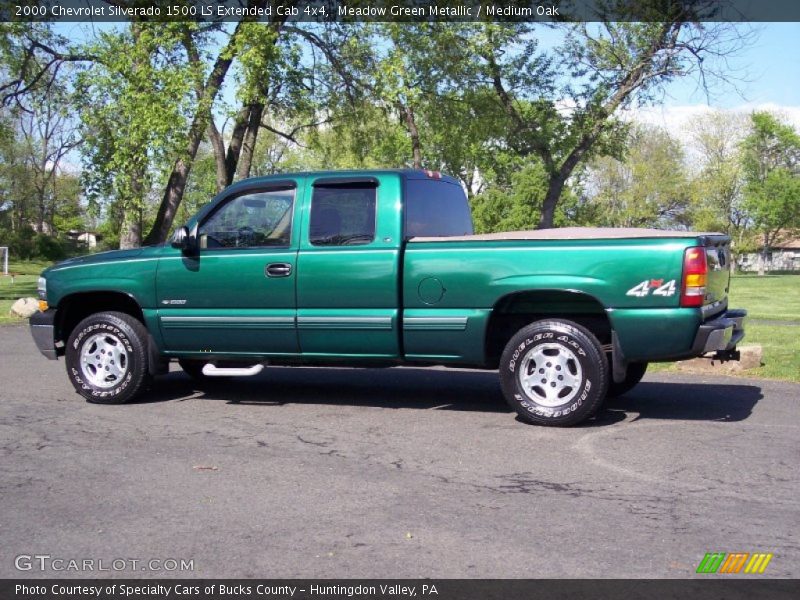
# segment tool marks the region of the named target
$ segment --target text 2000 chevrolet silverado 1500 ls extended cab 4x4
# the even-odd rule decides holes
[[[737,358],[736,345],[744,334],[745,311],[727,309],[729,240],[725,235],[660,230],[562,229],[473,236],[468,201],[455,179],[435,173],[412,171],[362,171],[288,174],[240,181],[217,196],[164,246],[109,252],[67,260],[44,271],[38,285],[43,311],[31,318],[33,338],[47,358],[65,357],[68,376],[78,392],[92,402],[121,403],[134,398],[175,358],[191,377],[253,375],[269,364],[384,366],[403,364],[444,365],[498,369],[506,401],[525,419],[538,424],[571,425],[592,416],[607,395],[623,394],[640,380],[648,362],[682,359],[711,353],[722,359]]]

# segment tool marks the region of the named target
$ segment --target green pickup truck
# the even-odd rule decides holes
[[[41,352],[51,360],[64,355],[68,376],[77,391],[91,402],[115,404],[131,400],[148,387],[153,377],[167,371],[173,358],[192,378],[252,376],[268,365],[334,365],[368,367],[427,364],[498,370],[505,399],[527,422],[548,425],[574,425],[592,416],[607,396],[626,393],[642,378],[648,363],[711,355],[721,360],[737,359],[746,311],[727,307],[729,238],[720,234],[662,230],[573,228],[474,235],[468,201],[456,179],[435,172],[384,170],[297,173],[244,180],[225,190],[199,211],[166,245],[109,252],[67,260],[44,271],[39,281],[40,311],[30,319],[32,335]]]

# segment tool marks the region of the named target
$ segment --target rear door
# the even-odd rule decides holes
[[[402,211],[400,177],[394,173],[366,177],[322,176],[310,180],[307,189],[297,273],[297,320],[300,348],[303,355],[378,357],[399,357],[399,278]]]

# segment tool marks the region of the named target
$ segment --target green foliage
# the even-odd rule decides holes
[[[67,256],[67,249],[64,244],[54,237],[42,234],[37,234],[33,241],[33,253],[29,256],[23,258],[34,258],[45,259],[51,261],[61,260]]]
[[[328,127],[311,131],[308,136],[309,151],[301,154],[306,168],[386,168],[403,166],[407,161],[410,154],[408,139],[401,125],[384,110],[368,103],[364,103],[355,107],[343,114]]]
[[[548,184],[548,176],[542,164],[538,162],[533,161],[526,163],[519,163],[510,175],[510,182],[506,185],[489,185],[485,191],[475,197],[472,201],[473,222],[477,233],[486,233],[504,231],[527,230],[535,229],[538,223],[541,208]],[[556,226],[574,225],[574,214],[569,213],[576,211],[577,199],[569,190],[564,201],[559,207],[556,217]]]
[[[774,242],[778,236],[800,227],[800,135],[791,126],[781,122],[776,116],[768,113],[752,113],[752,131],[743,142],[743,164],[746,182],[745,191],[745,204],[751,216],[755,230],[762,236],[765,249]]]
[[[757,183],[749,183],[747,191],[747,205],[751,214],[756,228],[768,236],[772,233],[777,233],[784,229],[788,230],[800,227],[800,176],[784,167],[778,167],[767,173],[763,180]]]
[[[101,33],[90,51],[99,58],[95,68],[81,73],[76,83],[80,103],[83,128],[84,184],[90,204],[97,213],[104,209],[118,231],[127,212],[146,211],[150,194],[159,174],[168,168],[178,151],[187,129],[187,113],[191,98],[192,84],[198,75],[192,72],[182,58],[184,40],[197,30],[197,25],[190,23],[133,23],[126,30],[111,30]]]
[[[741,141],[747,131],[748,122],[742,115],[719,112],[698,116],[690,126],[691,138],[701,164],[692,184],[693,202],[690,216],[693,228],[702,231],[721,231],[733,237],[732,249],[736,254],[752,250],[751,221],[743,196],[744,174],[742,163]]]
[[[70,253],[71,247],[67,242],[59,238],[49,235],[36,233],[29,225],[16,231],[12,231],[4,227],[0,227],[0,246],[9,246],[9,254],[15,259],[27,260],[36,259],[43,259],[51,261],[63,259]]]
[[[693,179],[677,142],[661,131],[641,131],[613,117],[618,109],[657,101],[667,82],[696,72],[705,57],[725,56],[736,48],[725,46],[725,25],[692,23],[691,15],[677,14],[674,21],[554,25],[563,42],[558,48],[538,43],[544,29],[530,23],[286,23],[279,29],[271,23],[212,24],[132,22],[98,30],[88,40],[72,41],[56,34],[52,24],[0,24],[0,78],[6,90],[23,90],[44,67],[46,76],[37,85],[81,123],[83,169],[80,182],[65,176],[55,179],[50,225],[57,230],[78,229],[86,215],[101,220],[105,245],[135,243],[156,215],[164,190],[184,189],[170,180],[174,165],[181,163],[189,174],[184,192],[175,194],[179,223],[214,196],[217,184],[238,170],[220,167],[208,147],[194,143],[213,114],[225,145],[231,138],[230,118],[242,112],[260,118],[250,175],[302,169],[399,167],[416,165],[449,173],[460,178],[474,207],[479,230],[533,228],[541,223],[682,226],[692,223],[737,234],[740,242],[756,218],[765,227],[769,216],[761,214],[764,193],[791,202],[793,174],[764,175],[744,200],[742,159],[704,160],[701,174]],[[13,122],[3,113],[0,120],[0,172],[0,226],[19,232],[35,207],[35,179],[19,165],[24,151],[15,140]],[[233,93],[221,93],[219,98],[235,98],[237,106],[228,106],[203,90],[212,83],[216,58],[232,59]],[[14,101],[31,103],[33,96],[28,91]],[[64,85],[47,87],[57,72]],[[781,129],[765,123],[777,140]],[[88,211],[78,203],[82,193],[88,203]],[[30,45],[39,40],[55,51]]]
[[[597,223],[604,226],[623,227],[686,227],[686,213],[690,200],[690,188],[684,164],[683,150],[679,141],[660,128],[644,126],[636,126],[629,137],[627,153],[623,161],[608,157],[602,157],[595,160],[590,167],[590,185],[594,192],[594,201],[598,206]]]
[[[34,254],[34,239],[36,235],[33,229],[29,225],[15,231],[8,229],[0,230],[0,245],[8,246],[11,255],[23,259],[30,259]]]
[[[202,148],[196,158],[191,177],[188,182],[186,191],[175,221],[173,230],[181,226],[204,205],[212,200],[216,194],[215,165],[214,157],[208,148]]]

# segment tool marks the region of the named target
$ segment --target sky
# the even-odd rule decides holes
[[[755,30],[755,40],[737,56],[729,61],[731,68],[741,80],[736,86],[718,85],[712,98],[707,98],[694,79],[683,79],[670,83],[662,106],[652,107],[637,111],[639,119],[672,129],[680,127],[694,115],[713,109],[750,112],[755,109],[767,109],[780,113],[800,131],[800,23],[763,23],[750,26]]]

